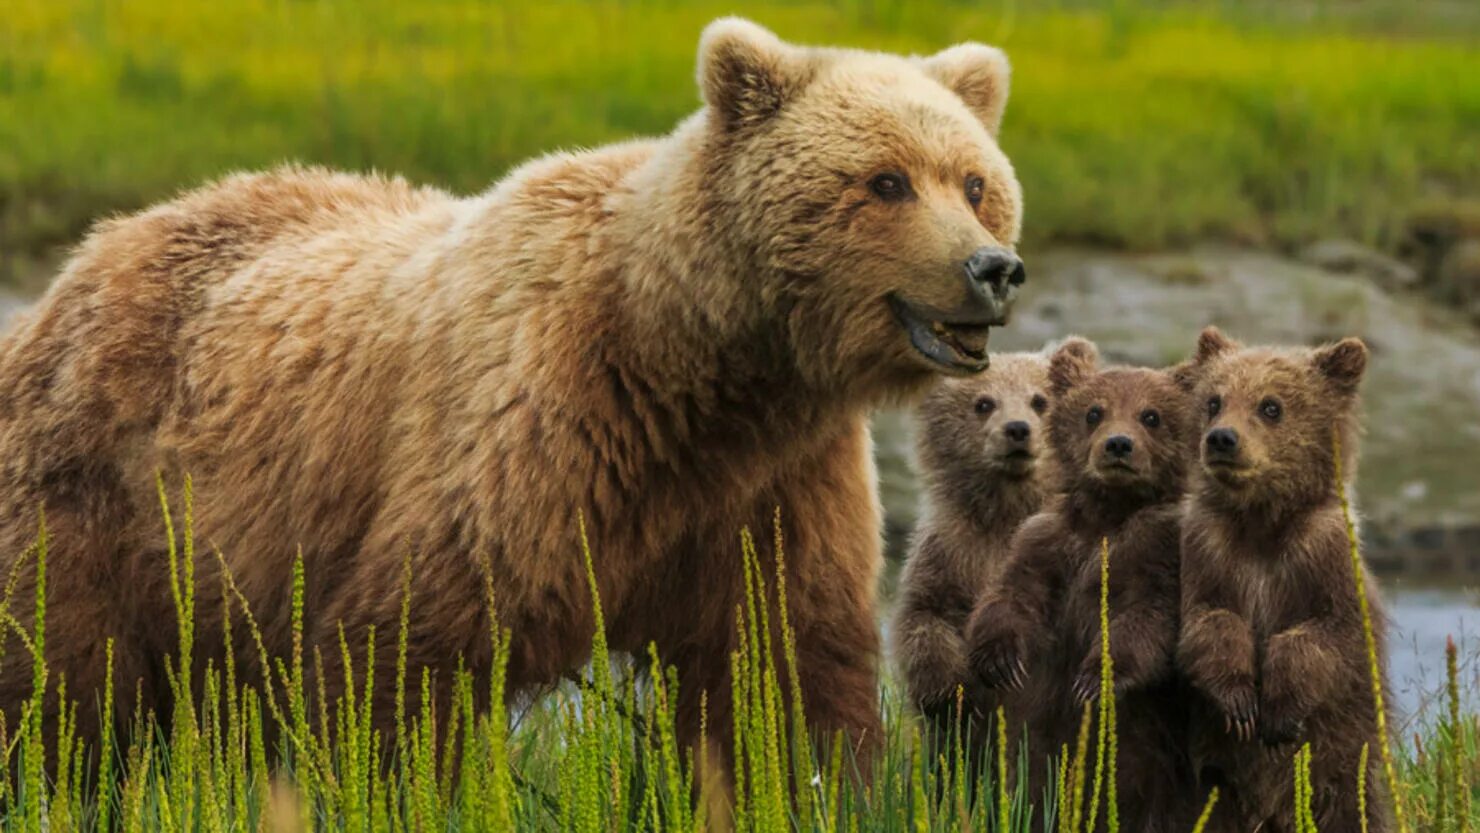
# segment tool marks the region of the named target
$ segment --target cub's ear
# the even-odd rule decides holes
[[[998,133],[1008,98],[1010,82],[1010,64],[1005,54],[999,49],[977,43],[962,43],[944,50],[932,56],[918,60],[925,73],[960,97],[994,138]]]
[[[1202,377],[1208,362],[1219,355],[1236,350],[1240,347],[1239,343],[1228,337],[1215,326],[1210,326],[1201,331],[1194,354],[1182,362],[1171,367],[1167,371],[1177,385],[1186,391],[1192,391]]]
[[[1193,359],[1188,359],[1169,367],[1165,371],[1179,388],[1189,394],[1195,390],[1202,376],[1203,366],[1199,364]]]
[[[1359,386],[1367,365],[1368,351],[1364,343],[1358,338],[1346,338],[1334,344],[1316,350],[1313,357],[1313,364],[1320,373],[1327,378],[1337,391],[1344,394],[1354,393]]]
[[[704,30],[699,41],[698,80],[704,100],[709,106],[717,125],[725,130],[737,130],[763,122],[775,114],[805,84],[809,74],[804,58],[799,50],[786,44],[765,28],[742,18],[727,17],[714,20]]]
[[[1048,375],[1051,392],[1056,396],[1064,393],[1081,383],[1095,373],[1099,362],[1098,350],[1092,342],[1079,337],[1070,337],[1063,342],[1050,358]]]
[[[1208,326],[1200,334],[1192,361],[1198,364],[1202,364],[1217,356],[1239,349],[1240,344],[1227,336],[1215,326]]]

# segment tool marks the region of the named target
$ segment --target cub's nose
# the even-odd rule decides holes
[[[1027,442],[1031,434],[1031,429],[1028,423],[1024,421],[1013,421],[1006,424],[1003,429],[1006,437],[1011,441],[1018,444],[1022,444]]]
[[[981,291],[989,295],[1002,295],[1011,287],[1019,286],[1025,282],[1025,269],[1021,259],[1011,252],[1001,247],[987,246],[977,249],[967,260],[964,267],[968,280]]]
[[[1121,458],[1129,456],[1134,451],[1134,445],[1133,441],[1130,437],[1123,435],[1111,436],[1106,442],[1105,447],[1106,452],[1114,457]]]
[[[1215,428],[1207,434],[1205,440],[1208,451],[1219,454],[1231,454],[1237,450],[1239,442],[1238,434],[1233,428]]]

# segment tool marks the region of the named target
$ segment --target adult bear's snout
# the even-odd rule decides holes
[[[975,285],[981,287],[982,291],[1000,294],[1010,287],[1022,285],[1025,281],[1025,268],[1020,258],[1012,252],[999,246],[985,246],[976,250],[966,261],[964,266],[967,278]]]
[[[990,310],[990,316],[997,323],[1005,321],[1016,294],[1016,288],[1025,282],[1026,274],[1023,262],[1016,254],[1001,246],[984,246],[973,252],[966,260],[963,266],[969,296],[974,303]]]

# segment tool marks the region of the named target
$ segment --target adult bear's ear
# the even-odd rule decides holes
[[[1332,385],[1339,392],[1343,394],[1355,393],[1365,372],[1368,356],[1368,350],[1363,342],[1356,338],[1346,338],[1334,344],[1316,350],[1312,359],[1316,368]]]
[[[703,96],[719,126],[726,130],[736,130],[762,123],[775,114],[805,84],[809,74],[806,61],[800,50],[786,44],[765,28],[739,17],[724,17],[711,22],[699,38],[698,79]]]
[[[1094,374],[1098,366],[1099,358],[1098,350],[1092,342],[1079,337],[1070,337],[1063,342],[1050,358],[1049,369],[1049,380],[1051,391],[1055,396],[1061,395],[1084,381]]]
[[[999,49],[977,43],[962,43],[920,60],[924,72],[960,97],[994,137],[998,134],[1008,97],[1010,82],[1010,64],[1005,54]]]

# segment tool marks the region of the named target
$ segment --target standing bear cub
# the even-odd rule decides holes
[[[697,60],[703,108],[667,136],[531,161],[482,194],[464,198],[394,180],[299,169],[231,177],[131,217],[101,223],[37,306],[0,342],[0,551],[14,558],[34,539],[41,505],[51,533],[45,659],[80,701],[79,732],[96,738],[107,638],[114,639],[118,731],[139,705],[169,715],[165,657],[179,648],[155,475],[174,487],[193,476],[197,553],[219,552],[256,617],[267,654],[290,654],[294,555],[306,562],[305,653],[338,656],[341,635],[361,659],[373,628],[377,680],[395,680],[402,559],[414,559],[407,658],[411,680],[430,668],[441,714],[459,666],[486,680],[494,663],[485,577],[497,588],[497,621],[513,633],[507,678],[514,693],[551,683],[588,660],[596,624],[578,532],[583,517],[611,647],[636,652],[653,643],[682,679],[677,721],[685,740],[698,740],[704,695],[714,738],[729,729],[734,612],[743,592],[740,528],[768,528],[781,508],[800,688],[812,726],[868,749],[880,740],[875,582],[881,563],[880,519],[866,418],[873,406],[921,395],[936,378],[985,370],[988,329],[1004,322],[1025,270],[1013,250],[1019,234],[1020,187],[996,140],[1008,94],[1008,64],[999,50],[967,43],[924,58],[789,45],[753,23],[725,18],[704,30]],[[222,658],[218,561],[198,563],[196,670]],[[0,655],[0,709],[14,722],[30,694],[30,657],[13,644]],[[327,662],[305,685],[336,703],[346,687],[341,662]],[[23,562],[11,612],[29,627],[36,572]],[[393,727],[393,685],[373,692],[376,724]],[[255,646],[238,644],[234,656],[255,663]]]
[[[1046,445],[1042,428],[1048,404],[1048,360],[1043,354],[994,355],[991,368],[977,378],[944,380],[915,411],[917,458],[924,489],[924,514],[900,579],[900,602],[892,630],[894,655],[911,704],[932,721],[938,736],[955,724],[958,688],[964,692],[963,719],[989,715],[999,703],[977,685],[968,663],[964,632],[966,620],[980,592],[1006,561],[1011,539],[1018,526],[1040,508],[1049,481]]]
[[[1387,805],[1379,787],[1376,724],[1364,627],[1353,574],[1347,523],[1339,497],[1334,439],[1340,437],[1342,476],[1351,478],[1356,457],[1358,389],[1368,359],[1364,345],[1355,338],[1317,349],[1244,349],[1212,327],[1203,333],[1190,368],[1200,420],[1199,462],[1191,479],[1182,547],[1182,628],[1177,660],[1197,692],[1191,732],[1192,757],[1204,791],[1215,784],[1223,790],[1209,829],[1239,833],[1293,830],[1292,757],[1301,742],[1311,743],[1311,805],[1320,830],[1387,830]],[[1372,622],[1379,662],[1384,666],[1384,621],[1375,584],[1363,566],[1360,578],[1372,603]],[[1356,767],[1363,744],[1373,744],[1365,774],[1368,816],[1364,826],[1358,815]]]
[[[1017,531],[1007,566],[981,597],[967,625],[971,664],[986,687],[997,691],[1022,689],[1021,700],[1028,705],[1028,738],[1035,785],[1044,759],[1075,740],[1085,705],[1099,696],[1101,677],[1101,551],[1109,540],[1109,629],[1119,738],[1119,805],[1126,829],[1141,831],[1186,830],[1190,825],[1190,781],[1186,778],[1183,699],[1172,666],[1178,630],[1179,519],[1189,430],[1185,391],[1170,372],[1126,367],[1099,369],[1096,348],[1082,339],[1070,339],[1051,357],[1049,436],[1059,475],[1058,493]]]

